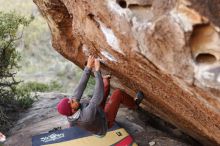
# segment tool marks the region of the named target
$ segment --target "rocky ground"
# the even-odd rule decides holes
[[[171,125],[163,121],[156,117],[152,116],[152,115],[141,110],[135,112],[124,107],[121,107],[119,112],[117,116],[117,122],[129,132],[134,138],[137,143],[141,146],[183,146],[200,145],[189,137],[185,135],[180,131]],[[56,110],[56,106],[58,102],[64,95],[60,93],[39,93],[39,100],[34,103],[33,107],[28,110],[20,115],[20,119],[15,126],[11,129],[10,134],[6,141],[5,146],[31,146],[31,137],[35,135],[47,132],[55,127],[59,127],[66,128],[68,124],[65,118],[59,115]]]

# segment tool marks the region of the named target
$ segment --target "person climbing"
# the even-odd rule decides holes
[[[58,103],[57,108],[58,112],[62,115],[66,116],[71,126],[76,125],[81,128],[91,132],[96,135],[100,136],[104,136],[109,128],[113,126],[120,104],[124,105],[131,109],[137,109],[144,97],[144,94],[140,91],[138,91],[135,100],[130,96],[124,92],[117,88],[110,97],[107,103],[106,102],[108,96],[110,91],[110,81],[111,75],[106,75],[102,77],[100,70],[100,63],[99,59],[95,59],[93,56],[89,56],[86,67],[84,69],[82,76],[78,85],[74,91],[72,98],[64,98]],[[94,70],[95,82],[95,86],[93,95],[90,101],[81,100],[81,98],[85,89],[90,76],[92,70]]]

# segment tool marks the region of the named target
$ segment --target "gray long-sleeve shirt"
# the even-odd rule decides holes
[[[89,102],[81,101],[83,102],[80,101],[87,84],[91,73],[91,71],[90,69],[86,67],[84,70],[83,74],[78,85],[74,91],[73,98],[76,98],[81,103],[80,114],[78,118],[73,120],[74,119],[68,118],[68,121],[72,124],[70,125],[78,124],[76,125],[95,134],[100,135],[105,135],[107,131],[107,121],[104,112],[99,106],[102,101],[104,94],[104,86],[102,77],[100,71],[97,71],[94,73],[95,77],[95,87],[92,98]]]

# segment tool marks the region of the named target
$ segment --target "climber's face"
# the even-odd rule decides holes
[[[78,110],[80,105],[78,101],[74,98],[73,97],[70,101],[70,104],[72,111],[73,114]]]

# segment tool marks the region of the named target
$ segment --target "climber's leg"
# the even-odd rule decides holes
[[[113,125],[115,121],[116,116],[120,105],[121,103],[127,107],[131,109],[136,109],[137,107],[137,106],[133,98],[124,92],[118,89],[116,90],[115,90],[107,103],[104,110],[105,111],[108,123],[108,127],[111,128]]]

